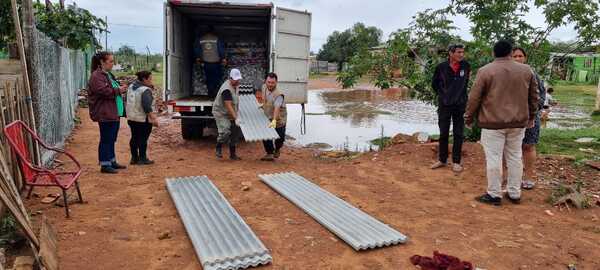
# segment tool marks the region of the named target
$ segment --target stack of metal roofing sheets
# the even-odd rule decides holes
[[[393,245],[406,242],[408,237],[335,196],[297,174],[290,171],[290,173],[259,175],[262,181],[303,210],[312,217],[351,246],[356,250],[360,250]]]
[[[272,259],[270,253],[236,211],[208,178],[204,176],[187,177],[166,179],[167,187],[194,247],[204,270],[242,269],[253,266],[271,263]]]
[[[239,110],[239,115],[241,122],[240,126],[243,134],[246,141],[259,141],[276,139],[280,138],[274,128],[269,128],[269,121],[262,109],[259,108],[259,105],[254,95],[240,95]]]

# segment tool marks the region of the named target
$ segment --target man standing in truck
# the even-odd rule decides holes
[[[197,64],[203,64],[205,82],[208,92],[209,98],[215,98],[219,85],[223,77],[223,66],[227,65],[224,46],[222,40],[215,34],[213,26],[209,26],[208,32],[203,35],[195,44],[195,55]]]
[[[240,121],[238,117],[239,107],[239,101],[238,88],[242,77],[241,72],[237,69],[232,69],[229,75],[229,79],[223,83],[215,98],[212,109],[212,113],[215,119],[218,131],[218,135],[216,149],[216,154],[217,158],[222,158],[222,148],[223,144],[228,144],[230,151],[230,160],[242,160],[236,154],[236,145],[240,139],[241,136]]]
[[[265,83],[262,88],[261,95],[263,102],[263,110],[270,122],[269,127],[275,129],[279,136],[273,144],[273,140],[266,140],[262,142],[265,149],[266,155],[260,160],[267,161],[273,161],[280,156],[280,151],[283,146],[285,139],[286,123],[287,117],[286,106],[283,93],[277,88],[278,76],[274,73],[269,73],[266,77]]]

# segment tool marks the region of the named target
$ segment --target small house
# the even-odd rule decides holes
[[[600,76],[600,54],[590,53],[569,54],[557,53],[551,53],[551,63],[552,63],[550,71],[551,77],[557,78],[561,80],[576,82],[597,82]]]

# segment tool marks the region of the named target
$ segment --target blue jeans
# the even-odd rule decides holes
[[[208,92],[209,97],[214,98],[216,97],[218,91],[223,78],[223,74],[222,65],[219,63],[204,63],[205,80]]]
[[[111,166],[113,162],[116,162],[115,145],[117,138],[120,125],[120,121],[113,121],[109,122],[99,122],[100,136],[100,140],[98,150],[100,165],[103,166]]]

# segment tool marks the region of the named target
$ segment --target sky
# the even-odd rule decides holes
[[[436,9],[448,6],[449,0],[416,0],[410,1],[382,0],[272,0],[276,6],[300,10],[306,10],[312,13],[311,51],[317,52],[326,41],[328,35],[336,30],[342,31],[350,27],[357,22],[362,22],[369,26],[375,26],[383,30],[384,38],[398,29],[407,27],[412,17],[418,12],[429,8]],[[108,45],[109,49],[115,50],[124,45],[132,46],[139,52],[146,52],[148,48],[153,53],[161,53],[163,49],[163,18],[164,0],[66,0],[67,5],[74,2],[80,7],[87,9],[97,16],[108,19],[109,26]],[[466,18],[460,16],[451,18],[457,28],[456,33],[467,40],[472,38],[469,32],[470,24]],[[562,27],[553,32],[549,39],[565,41],[572,40],[577,36],[572,27]],[[544,18],[540,10],[532,9],[526,17],[527,21],[533,25],[540,27],[544,25]],[[234,0],[238,3],[267,3],[270,1],[250,0]],[[101,42],[105,43],[104,35]]]

